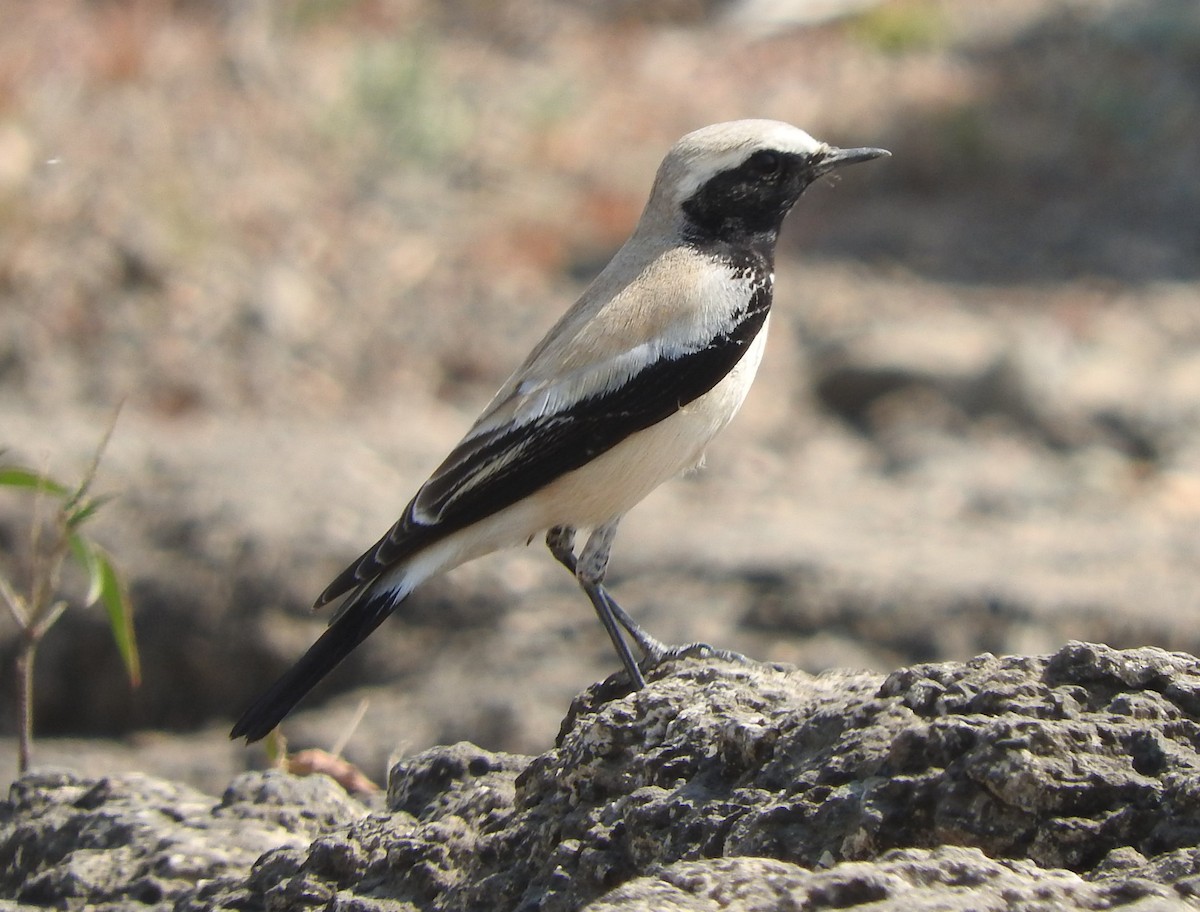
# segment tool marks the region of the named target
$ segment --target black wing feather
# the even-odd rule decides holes
[[[736,365],[763,326],[771,305],[770,283],[759,283],[746,311],[732,329],[711,339],[703,348],[676,358],[665,358],[651,364],[617,388],[515,428],[507,426],[464,440],[447,458],[422,490],[422,508],[437,511],[437,523],[422,523],[414,517],[415,497],[390,531],[327,586],[317,602],[318,607],[371,580],[397,562],[446,537],[513,504],[620,443],[630,435],[658,423],[712,389]],[[474,477],[481,465],[504,458],[504,464],[458,497],[463,481]]]

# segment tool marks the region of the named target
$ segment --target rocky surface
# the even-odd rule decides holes
[[[88,779],[64,772],[39,771],[17,781],[0,810],[0,882],[7,900],[61,908],[213,910],[220,909],[488,910],[544,910],[989,909],[1200,909],[1200,659],[1150,648],[1125,651],[1074,642],[1048,657],[994,657],[909,667],[887,676],[837,671],[815,676],[784,666],[710,658],[679,660],[656,669],[645,691],[629,695],[615,678],[582,694],[570,709],[554,749],[535,757],[489,752],[468,743],[432,748],[393,766],[384,808],[368,809],[327,780],[260,772],[239,777],[220,800],[147,776]]]
[[[307,848],[314,838],[338,825],[347,825],[367,810],[327,777],[290,777],[272,773],[242,775],[231,784],[219,802],[185,785],[136,774],[110,778],[86,778],[72,772],[44,769],[26,775],[14,783],[1,810],[3,838],[0,847],[0,887],[8,898],[36,906],[100,909],[161,906],[203,881],[234,871],[244,876],[262,853],[284,847]]]
[[[781,236],[771,337],[757,383],[735,425],[711,447],[705,470],[666,485],[624,520],[610,569],[613,592],[661,640],[704,641],[814,672],[841,666],[880,671],[981,653],[1049,654],[1071,639],[1200,652],[1200,70],[1196,0],[879,0],[841,4],[842,17],[813,21],[811,3],[402,0],[299,4],[58,1],[9,5],[0,34],[0,445],[5,458],[77,478],[118,401],[125,403],[97,482],[113,496],[90,528],[131,582],[145,683],[131,694],[99,611],[70,609],[39,652],[36,759],[96,776],[147,771],[215,793],[263,757],[222,740],[232,719],[323,630],[308,608],[331,577],[380,535],[511,370],[628,234],[664,150],[687,129],[736,116],[778,116],[833,142],[886,146],[894,157],[811,189]],[[538,545],[467,565],[422,589],[286,722],[293,746],[333,746],[370,699],[345,754],[380,781],[393,754],[468,740],[488,750],[540,755],[575,693],[616,670],[612,649],[577,587]],[[0,573],[25,585],[33,504],[23,491],[0,491]],[[13,625],[0,618],[0,708],[12,706]],[[14,713],[0,712],[0,759],[13,756]],[[74,604],[86,588],[68,573],[63,588]]]

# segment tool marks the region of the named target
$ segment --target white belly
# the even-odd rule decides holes
[[[766,323],[733,370],[711,390],[657,424],[633,434],[588,464],[559,478],[536,496],[537,501],[544,501],[548,519],[539,529],[554,525],[593,527],[609,521],[628,511],[662,483],[699,464],[709,443],[730,421],[742,405],[761,361],[768,329]]]

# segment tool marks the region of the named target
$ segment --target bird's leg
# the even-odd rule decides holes
[[[603,586],[612,544],[616,533],[619,518],[594,529],[577,561],[576,577],[602,617],[607,616],[624,628],[637,644],[650,667],[659,664],[669,651],[668,647],[647,633],[624,611]]]
[[[746,662],[745,658],[735,653],[715,649],[707,644],[695,643],[680,647],[668,647],[644,631],[621,607],[602,585],[617,525],[615,521],[595,530],[589,539],[582,554],[577,559],[574,547],[576,529],[565,526],[552,527],[547,533],[546,543],[553,556],[573,574],[588,596],[610,636],[631,680],[637,689],[644,687],[644,680],[617,625],[624,628],[636,642],[651,668],[668,659],[690,657],[713,656]]]
[[[592,603],[614,646],[635,688],[640,690],[645,684],[644,678],[621,632],[621,626],[631,635],[649,662],[655,666],[667,652],[667,647],[643,631],[619,605],[602,585],[618,521],[614,521],[593,531],[581,555],[577,559],[574,549],[575,528],[557,525],[547,532],[546,543],[553,556],[571,572]]]
[[[546,545],[555,558],[575,576],[577,561],[575,554],[574,545],[576,530],[568,526],[555,526],[548,530],[546,537]]]
[[[645,680],[621,631],[614,608],[615,602],[608,594],[602,584],[615,531],[615,522],[595,530],[590,537],[574,568],[577,581],[591,601],[615,648],[625,668],[633,688],[639,690],[645,687]]]
[[[633,637],[645,654],[657,661],[661,655],[665,655],[667,650],[666,646],[645,632],[620,606],[606,589],[599,582],[596,586],[614,617]],[[575,528],[558,526],[550,529],[547,534],[546,543],[553,556],[573,574],[577,576],[578,563],[574,550]],[[611,548],[612,534],[608,543]],[[605,554],[605,567],[608,562]]]
[[[580,563],[575,554],[574,548],[575,528],[557,525],[549,530],[546,537],[546,543],[553,556],[571,572],[590,599],[618,654],[636,690],[645,686],[644,678],[622,634],[613,610],[615,603],[601,585],[604,567],[607,563],[607,548],[603,560],[599,580],[585,580],[580,574]],[[612,534],[608,539],[608,547],[611,547]],[[593,539],[588,539],[589,549]],[[594,565],[594,558],[588,564]]]
[[[595,599],[584,578],[595,578],[595,589],[616,621],[626,630],[637,644],[645,657],[643,665],[652,668],[667,660],[710,657],[741,663],[750,662],[746,657],[730,650],[719,649],[703,642],[698,642],[680,646],[668,646],[650,635],[628,615],[602,585],[619,519],[595,530],[587,542],[574,570],[578,579],[595,604]],[[550,533],[566,531],[570,559],[575,563],[573,549],[574,529],[557,529]]]

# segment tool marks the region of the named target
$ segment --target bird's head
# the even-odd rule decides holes
[[[889,155],[888,151],[872,148],[840,149],[814,139],[804,131],[783,122],[768,120],[742,120],[712,125],[685,135],[673,146],[660,166],[643,221],[660,230],[669,225],[689,239],[731,242],[774,239],[785,216],[812,181],[839,167]]]

